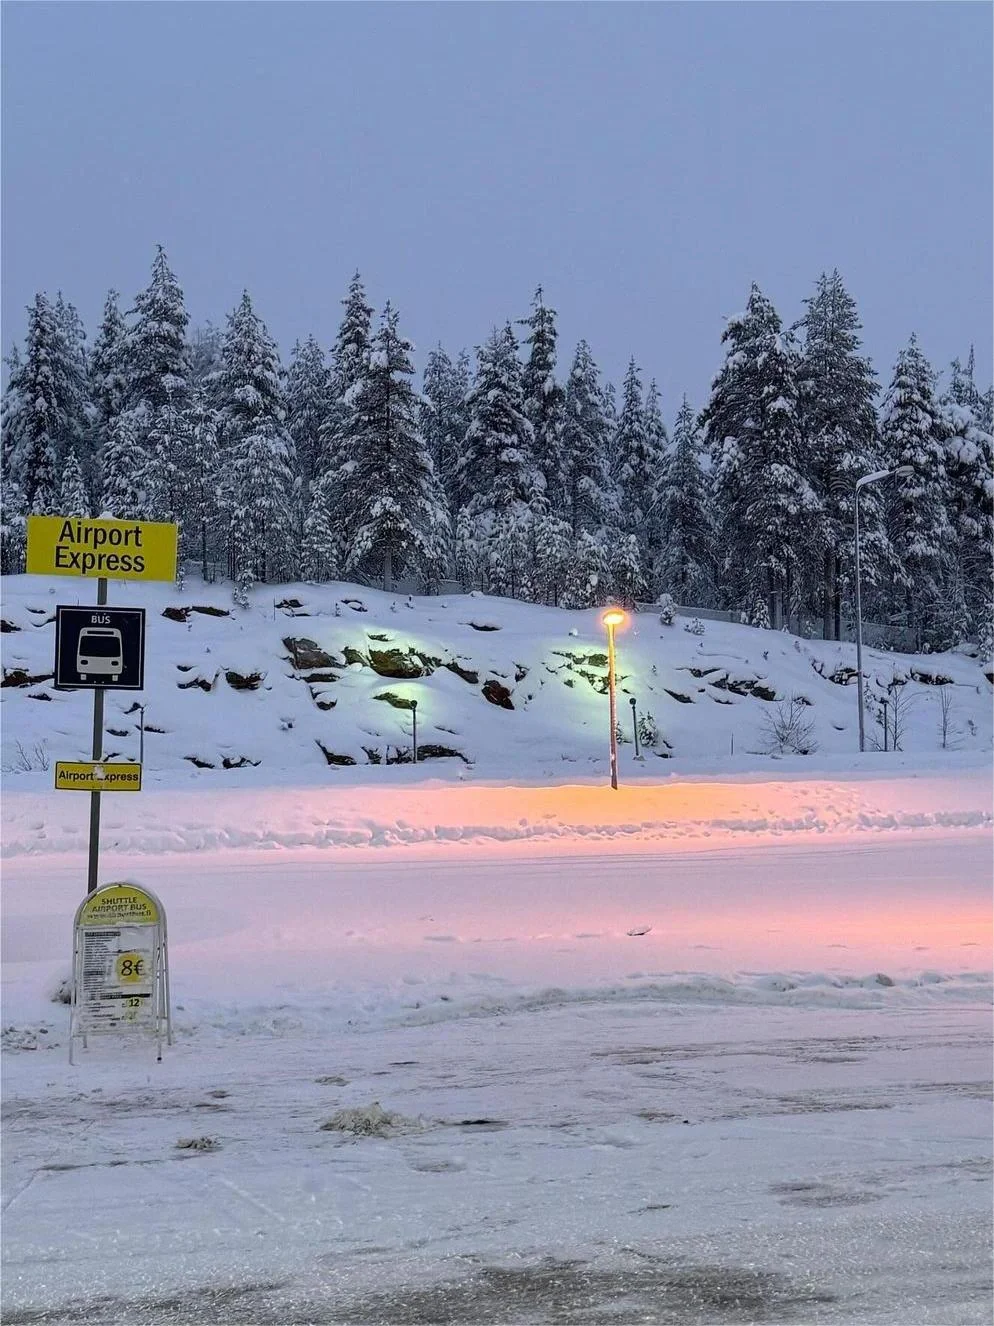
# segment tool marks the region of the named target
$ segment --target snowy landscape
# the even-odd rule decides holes
[[[6,1326],[984,1326],[994,1317],[994,419],[991,6],[975,4],[5,4],[1,5],[4,262],[0,372],[0,1056],[3,1130],[0,1316]]]
[[[260,587],[240,610],[219,586],[111,585],[111,603],[147,607],[145,782],[141,795],[104,797],[101,877],[150,885],[168,909],[175,1042],[156,1065],[153,1046],[97,1042],[68,1066],[65,988],[72,914],[84,891],[87,797],[53,793],[49,761],[88,755],[90,698],[52,689],[53,602],[90,602],[86,581],[5,580],[3,721],[4,801],[5,1321],[110,1322],[983,1322],[990,1310],[991,684],[984,666],[964,652],[914,657],[868,650],[869,715],[893,692],[907,697],[897,750],[857,752],[852,646],[713,621],[633,613],[618,634],[619,710],[634,695],[647,747],[623,731],[618,792],[608,786],[604,635],[598,610],[570,612],[471,594],[411,599],[347,584]],[[127,692],[108,695],[106,753],[137,760],[140,716]],[[807,754],[778,748],[771,719],[803,695]],[[414,763],[411,700],[417,700],[419,759]]]

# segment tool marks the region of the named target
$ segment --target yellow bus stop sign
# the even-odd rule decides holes
[[[172,581],[176,578],[178,526],[171,523],[94,519],[58,516],[29,516],[27,522],[27,547],[26,570],[30,574],[75,576],[106,579]]]

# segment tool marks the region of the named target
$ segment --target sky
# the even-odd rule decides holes
[[[603,370],[619,384],[630,355],[659,382],[670,419],[684,391],[699,405],[721,363],[723,319],[743,308],[754,280],[794,322],[821,271],[838,267],[862,314],[866,347],[886,384],[896,353],[914,331],[938,368],[975,344],[981,384],[992,379],[992,9],[985,3],[45,3],[3,3],[3,346],[23,337],[26,304],[37,289],[60,290],[79,307],[92,336],[108,287],[119,289],[128,308],[161,242],[180,280],[193,323],[222,322],[246,287],[285,353],[309,332],[331,345],[349,277],[358,267],[377,308],[390,298],[418,349],[416,365],[439,340],[451,351],[480,344],[493,325],[526,315],[537,284],[559,314],[562,361],[585,336]]]

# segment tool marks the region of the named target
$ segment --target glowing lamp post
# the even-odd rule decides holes
[[[611,785],[613,789],[618,790],[617,720],[616,706],[615,629],[626,621],[626,615],[621,609],[611,608],[603,614],[602,621],[607,630],[608,640],[608,678],[610,721],[610,753]]]

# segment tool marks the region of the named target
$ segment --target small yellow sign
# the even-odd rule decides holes
[[[104,791],[141,791],[142,765],[134,763],[91,762],[57,762],[55,768],[55,790]]]
[[[158,924],[159,918],[159,909],[155,899],[139,887],[125,883],[103,886],[87,899],[80,911],[77,921],[79,927]],[[120,957],[134,959],[136,955],[130,952]],[[121,970],[117,973],[121,978],[125,973]]]
[[[95,519],[55,516],[29,516],[27,522],[27,549],[26,568],[29,574],[64,575],[122,580],[147,580],[170,581],[176,579],[178,526],[170,523]]]

